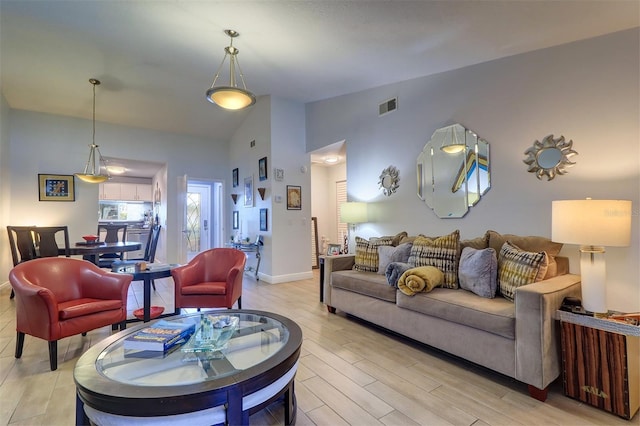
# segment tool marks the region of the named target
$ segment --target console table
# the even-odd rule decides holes
[[[254,273],[255,280],[259,280],[259,270],[261,259],[260,249],[263,244],[261,239],[259,239],[254,243],[242,243],[232,242],[225,244],[229,247],[248,253],[255,252],[256,254],[257,262]],[[253,267],[251,266],[245,266],[245,272],[253,272]]]

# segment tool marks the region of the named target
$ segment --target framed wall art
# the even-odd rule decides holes
[[[262,181],[267,180],[267,157],[264,157],[259,160],[259,180]]]
[[[238,168],[234,168],[232,171],[232,187],[237,187],[239,184],[239,170]]]
[[[264,208],[260,208],[260,231],[267,231],[268,229],[267,221],[268,219],[268,209]]]
[[[39,188],[39,201],[60,201],[75,202],[75,196],[74,175],[69,175],[38,174]]]
[[[301,210],[301,186],[287,185],[287,210]]]
[[[253,175],[249,176],[251,177],[246,177],[244,180],[244,206],[247,207],[253,207]]]
[[[238,230],[239,228],[239,211],[235,210],[234,212],[233,210],[232,223],[232,229],[234,230]]]

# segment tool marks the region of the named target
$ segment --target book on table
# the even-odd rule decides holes
[[[163,352],[168,350],[177,345],[187,341],[195,331],[196,324],[189,322],[181,322],[161,320],[148,327],[142,329],[125,338],[123,345],[124,349],[151,351],[158,351]]]

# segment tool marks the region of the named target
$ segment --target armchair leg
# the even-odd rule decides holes
[[[151,280],[151,284],[154,291],[156,291],[155,280]]]
[[[241,296],[240,296],[237,301],[238,305],[238,309],[242,309],[241,304]]]
[[[119,330],[122,331],[126,329],[126,320],[125,320],[120,323],[119,324]]]
[[[49,351],[50,365],[51,371],[55,371],[57,368],[57,341],[49,341],[48,343],[49,347]]]
[[[17,332],[16,341],[15,358],[20,358],[22,354],[23,350],[24,343],[25,337],[25,333],[19,332],[20,331]]]
[[[534,386],[530,385],[528,385],[528,390],[531,397],[540,401],[543,402],[547,399],[548,389],[549,388],[540,389]]]
[[[15,297],[15,293],[13,287],[10,294],[10,299],[13,299]]]
[[[84,332],[80,334],[83,336],[84,338],[87,334],[87,332]]]

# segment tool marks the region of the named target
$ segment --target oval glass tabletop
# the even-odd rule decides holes
[[[173,324],[182,323],[195,324],[195,333],[183,341],[165,352],[125,349],[125,338],[118,339],[109,345],[100,353],[95,362],[96,371],[101,375],[113,381],[129,385],[151,387],[188,385],[216,380],[244,371],[265,361],[280,351],[289,341],[289,329],[275,318],[255,313],[216,311],[209,311],[162,320]],[[223,345],[211,344],[211,317],[229,316],[238,318],[237,325],[227,343]],[[145,326],[150,327],[158,323],[152,323]]]

